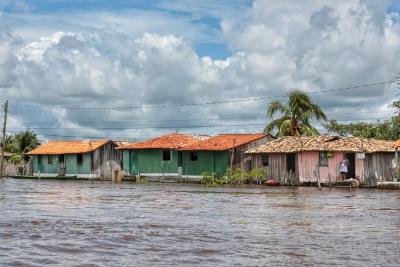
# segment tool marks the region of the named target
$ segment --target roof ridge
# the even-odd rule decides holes
[[[224,134],[219,134],[215,136],[230,135],[268,135],[264,133],[222,133]]]

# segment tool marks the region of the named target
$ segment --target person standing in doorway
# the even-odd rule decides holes
[[[346,157],[346,155],[342,161],[341,160],[339,165],[339,169],[341,176],[341,180],[343,180],[347,179],[348,169],[349,161]]]

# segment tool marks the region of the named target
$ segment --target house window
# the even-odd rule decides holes
[[[193,161],[197,161],[198,159],[198,153],[196,152],[191,152],[190,155],[190,160]]]
[[[81,154],[77,154],[77,164],[79,165],[83,165],[83,155]]]
[[[48,155],[48,165],[52,165],[53,163],[53,156],[52,155]]]
[[[246,160],[244,163],[245,171],[251,171],[252,169],[252,163],[251,158],[250,160]]]
[[[39,166],[40,165],[42,164],[42,155],[38,155],[37,158]]]
[[[267,166],[269,165],[269,159],[268,154],[262,154],[262,166],[266,167]]]
[[[325,150],[324,152],[320,152],[319,155],[319,166],[328,166],[328,154]]]
[[[163,161],[170,161],[171,159],[171,150],[163,150]]]

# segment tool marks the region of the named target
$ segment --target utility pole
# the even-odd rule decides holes
[[[0,163],[0,177],[3,177],[4,161],[4,151],[6,139],[6,130],[7,122],[8,104],[8,100],[7,100],[4,105],[4,118],[2,136],[1,148]]]

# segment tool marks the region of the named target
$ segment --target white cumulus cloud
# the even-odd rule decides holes
[[[224,60],[216,60],[198,55],[191,41],[175,34],[163,34],[145,31],[138,37],[108,28],[65,32],[56,32],[33,41],[25,41],[11,30],[3,27],[0,31],[0,91],[2,100],[9,99],[11,104],[86,107],[115,107],[159,105],[174,105],[214,101],[235,98],[271,97],[284,94],[296,87],[311,92],[393,79],[400,72],[400,31],[397,13],[387,13],[388,3],[383,1],[377,6],[374,1],[353,0],[345,1],[288,1],[256,0],[250,9],[240,15],[223,19],[221,23],[222,38],[233,54]],[[224,104],[151,109],[147,108],[112,110],[26,109],[11,106],[12,121],[17,122],[9,127],[53,127],[68,128],[83,127],[79,129],[37,129],[44,136],[55,134],[91,136],[132,137],[144,137],[168,131],[162,127],[174,127],[193,125],[261,123],[265,120],[250,120],[249,117],[263,116],[270,98],[263,101],[250,101]],[[395,85],[381,85],[311,95],[333,118],[345,120],[388,116],[388,105],[397,97]],[[204,133],[260,131],[264,127],[255,125],[218,128],[205,128],[185,129],[185,131]],[[357,113],[375,110],[376,114]],[[128,127],[139,129],[116,129]],[[234,121],[227,118],[244,119]]]

